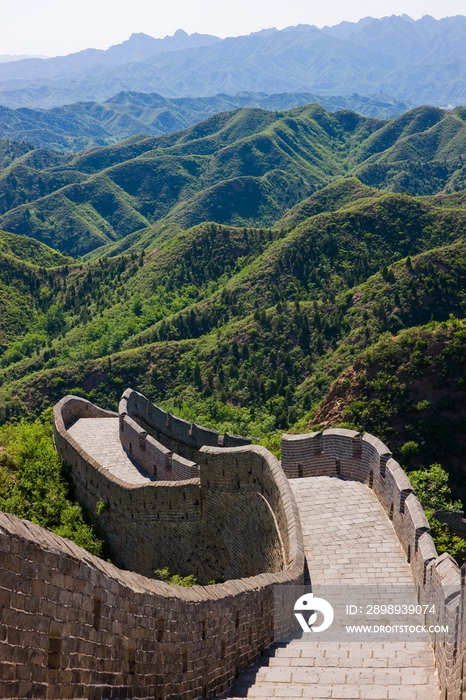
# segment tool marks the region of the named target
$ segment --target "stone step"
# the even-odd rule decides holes
[[[277,689],[264,684],[255,686],[249,690],[247,694],[241,697],[246,698],[258,698],[258,700],[267,700],[271,698],[317,698],[333,700],[340,700],[344,698],[348,700],[439,700],[439,693],[437,688],[421,686],[414,687],[394,686],[390,688],[383,686],[354,686],[344,685],[325,686],[318,684],[307,686],[289,686]]]
[[[422,642],[311,642],[301,639],[277,646],[255,666],[240,673],[227,696],[231,700],[254,698],[261,700],[277,699],[340,700],[439,700],[439,688],[430,639]],[[321,477],[309,479],[294,479],[290,481],[297,503],[303,529],[304,545],[312,581],[316,584],[333,584],[354,586],[357,582],[371,586],[374,582],[413,586],[412,573],[392,524],[372,491],[362,484]]]

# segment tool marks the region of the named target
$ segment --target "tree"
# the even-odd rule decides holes
[[[414,457],[419,454],[419,446],[417,442],[413,441],[408,441],[403,444],[400,450],[404,461],[409,465]]]
[[[452,533],[446,524],[439,521],[436,517],[436,512],[442,510],[453,511],[461,509],[461,501],[452,501],[451,489],[448,484],[448,474],[439,463],[430,465],[429,469],[422,469],[410,473],[410,479],[416,495],[423,506],[437,550],[440,554],[447,552],[456,558],[460,564],[464,562],[466,557],[466,541]]]
[[[457,510],[461,509],[461,501],[452,502],[452,496],[450,487],[448,483],[448,473],[442,468],[440,464],[436,463],[430,466],[429,469],[421,469],[410,473],[410,480],[417,496],[425,508],[429,508],[433,510]]]

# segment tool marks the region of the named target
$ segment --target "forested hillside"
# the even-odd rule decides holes
[[[388,122],[344,112],[332,114],[315,104],[279,114],[252,108],[221,114],[178,134],[133,139],[118,145],[70,155],[3,143],[0,177],[2,211],[0,241],[0,417],[11,445],[16,443],[8,425],[38,417],[68,392],[83,396],[107,408],[116,408],[122,390],[131,385],[178,415],[222,430],[253,435],[276,451],[281,433],[341,424],[372,432],[386,441],[406,469],[440,463],[449,471],[455,495],[464,498],[464,463],[466,296],[466,193],[463,188],[464,109],[419,108]],[[100,546],[75,513],[70,529]],[[0,483],[0,500],[15,481],[14,465]],[[68,515],[57,514],[54,527],[60,532]],[[33,428],[42,435],[46,429],[42,423]]]
[[[218,113],[243,107],[255,107],[271,111],[281,111],[311,103],[318,103],[331,112],[349,109],[364,115],[387,119],[394,118],[414,105],[407,102],[401,102],[382,94],[364,96],[356,95],[322,97],[314,94],[301,92],[274,94],[240,92],[234,96],[224,94],[207,97],[183,97],[171,99],[159,95],[133,92],[120,92],[104,102],[78,102],[47,110],[23,108],[14,109],[0,106],[0,138],[26,142],[35,146],[57,149],[64,152],[76,152],[86,148],[108,145],[139,134],[158,135],[179,131]]]
[[[390,121],[361,116],[349,111],[330,113],[318,105],[308,105],[285,112],[269,112],[261,109],[245,108],[216,115],[184,131],[160,137],[134,137],[119,144],[68,155],[9,141],[0,141],[5,166],[0,172],[0,229],[35,238],[65,254],[80,256],[98,251],[99,256],[152,248],[164,240],[205,221],[243,227],[272,227],[284,216],[283,226],[289,225],[286,215],[293,206],[337,179],[354,175],[366,186],[424,196],[458,192],[465,186],[466,112],[462,107],[447,111],[431,107],[418,108]]]

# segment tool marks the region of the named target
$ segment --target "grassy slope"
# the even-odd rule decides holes
[[[464,187],[463,157],[466,135],[464,110],[457,108],[451,112],[422,106],[388,122],[363,117],[347,111],[331,114],[318,105],[306,105],[283,113],[247,108],[216,115],[182,132],[160,137],[134,137],[117,145],[94,149],[75,155],[62,156],[43,149],[26,151],[19,143],[17,158],[8,155],[0,180],[0,226],[14,232],[34,237],[75,256],[98,250],[98,255],[155,247],[160,241],[206,220],[237,226],[271,226],[284,216],[283,226],[296,226],[295,218],[327,210],[333,198],[308,204],[311,209],[288,213],[290,208],[335,179],[355,173],[368,188],[365,195],[370,197],[373,186],[394,191],[430,196],[440,192],[453,192]],[[352,185],[345,196],[350,203]],[[363,196],[363,187],[360,191],[352,197]]]

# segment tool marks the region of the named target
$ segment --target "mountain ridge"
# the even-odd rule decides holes
[[[182,131],[161,136],[136,136],[116,144],[67,155],[0,139],[0,153],[4,152],[5,166],[0,172],[0,229],[30,236],[73,256],[113,254],[150,248],[160,242],[207,220],[230,226],[275,226],[293,206],[339,178],[357,177],[365,187],[428,197],[441,194],[444,198],[466,188],[466,111],[463,107],[448,111],[422,106],[389,121],[362,116],[348,110],[332,113],[313,103],[279,113],[256,108],[243,108],[217,114]]]
[[[367,18],[359,23],[320,28],[310,26],[289,27],[282,30],[270,30],[219,40],[208,35],[174,36],[159,40],[137,35],[105,52],[89,49],[79,53],[47,60],[33,59],[0,64],[0,102],[5,106],[31,106],[50,107],[78,101],[105,101],[122,90],[159,93],[167,97],[189,96],[194,97],[243,92],[308,92],[326,95],[359,93],[363,95],[384,92],[403,102],[430,103],[440,106],[457,105],[466,100],[466,19],[463,15],[436,20],[427,15],[418,20],[394,16],[377,19]]]
[[[103,103],[81,103],[45,110],[32,110],[28,108],[11,109],[0,106],[0,138],[23,141],[34,145],[65,151],[78,151],[88,147],[108,145],[137,134],[158,135],[182,130],[217,113],[246,106],[282,111],[312,102],[319,103],[331,111],[350,109],[364,115],[382,118],[391,118],[406,111],[412,105],[396,101],[385,95],[334,97],[325,98],[307,93],[289,93],[273,95],[262,93],[240,93],[235,96],[221,95],[203,98],[165,98],[157,94],[121,92]]]

